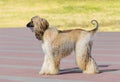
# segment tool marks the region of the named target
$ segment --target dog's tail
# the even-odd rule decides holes
[[[94,25],[96,25],[96,28],[93,29],[89,31],[92,35],[94,35],[98,29],[98,24],[97,20],[93,20],[90,22]]]

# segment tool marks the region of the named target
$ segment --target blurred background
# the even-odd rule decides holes
[[[94,28],[94,27],[90,22],[91,20],[96,19],[99,23],[99,31],[105,31],[110,32],[108,31],[116,32],[120,31],[120,0],[0,0],[0,28],[25,28],[26,25],[30,20],[33,16],[39,15],[39,16],[44,18],[47,19],[51,26],[55,26],[59,29],[71,29],[80,28],[89,30],[90,29]]]

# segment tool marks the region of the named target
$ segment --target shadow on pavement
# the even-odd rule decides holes
[[[75,68],[62,69],[61,69],[59,74],[65,74],[78,73],[82,73],[82,69],[81,71],[78,67],[73,67]],[[110,69],[106,68],[110,66],[111,65],[98,65],[99,68],[104,68],[106,69],[102,69],[98,70],[100,71],[100,73],[108,72],[119,71],[120,69],[112,69],[108,68]]]

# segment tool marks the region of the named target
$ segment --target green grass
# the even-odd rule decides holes
[[[25,27],[27,22],[31,19],[30,18],[36,15],[38,15],[48,20],[51,26],[55,26],[59,29],[71,29],[78,28],[89,29],[87,30],[94,28],[90,23],[91,20],[94,19],[98,20],[100,27],[100,31],[120,31],[120,0],[0,0],[0,28],[19,27]]]

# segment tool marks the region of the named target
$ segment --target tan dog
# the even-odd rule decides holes
[[[42,47],[45,54],[44,61],[44,62],[41,69],[40,74],[58,74],[59,72],[60,60],[64,57],[70,55],[71,52],[74,51],[76,56],[76,62],[79,68],[83,70],[83,74],[84,73],[92,74],[99,73],[98,68],[95,61],[92,57],[91,55],[92,41],[91,39],[95,33],[98,29],[98,22],[96,20],[92,20],[91,22],[92,24],[96,23],[96,28],[90,31],[88,31],[80,29],[68,30],[62,31],[58,30],[54,27],[49,28],[49,24],[46,19],[42,18],[38,16],[36,16],[31,19],[31,20],[27,25],[27,27],[31,28],[31,30],[35,32],[35,35],[38,40],[42,40]]]

